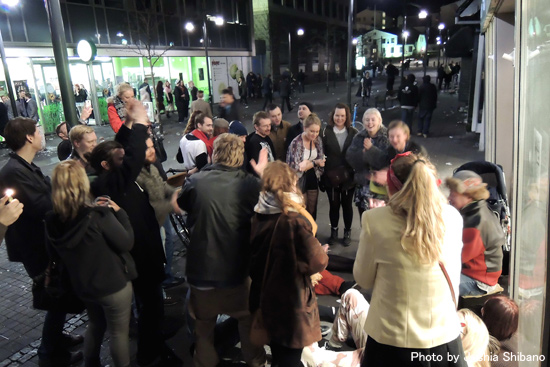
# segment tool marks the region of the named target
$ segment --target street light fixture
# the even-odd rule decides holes
[[[19,0],[3,0],[1,1],[2,5],[4,5],[9,7],[13,7],[19,4]]]
[[[292,35],[290,30],[288,34],[289,48],[289,72],[292,73],[291,66],[292,66],[291,62],[292,58],[291,59],[292,41]],[[306,33],[305,32],[303,28],[298,28],[300,29],[297,29],[296,33],[298,36],[302,36]]]
[[[439,36],[437,40],[437,44],[439,45],[438,52],[438,60],[437,65],[439,68],[440,63],[441,45],[442,42],[440,41],[442,40],[441,35],[442,30],[445,28],[445,24],[443,23],[438,24]]]
[[[426,19],[428,16],[429,15],[427,11],[425,10],[421,10],[419,13],[419,18],[422,19]]]
[[[445,28],[445,24],[444,23],[440,23],[438,27],[438,28],[440,31],[444,29]]]
[[[352,44],[355,45],[359,44],[358,43],[358,39],[357,38],[353,38],[352,40]]]
[[[204,14],[202,20],[203,24],[202,26],[203,34],[203,38],[200,39],[200,43],[204,44],[206,62],[207,80],[208,85],[209,103],[212,108],[212,91],[210,77],[210,65],[208,53],[208,49],[209,41],[207,29],[207,20],[212,21],[218,26],[222,26],[224,23],[224,18],[221,16],[215,16]],[[195,28],[194,24],[191,22],[186,22],[185,29],[189,32],[193,32]]]
[[[421,10],[419,13],[419,19],[426,19],[427,17],[427,22],[425,30],[426,42],[426,47],[424,55],[423,67],[424,71],[424,75],[425,77],[427,73],[428,61],[428,49],[430,34],[430,30],[432,23],[432,18],[426,10]]]

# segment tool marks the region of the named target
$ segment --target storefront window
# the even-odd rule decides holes
[[[541,76],[547,73],[550,54],[550,33],[543,31],[550,27],[550,16],[547,0],[523,0],[517,3],[522,5],[516,9],[521,18],[521,38],[516,45],[520,50],[519,71],[519,150],[518,163],[515,238],[516,253],[515,267],[519,273],[515,276],[516,284],[514,288],[520,308],[519,339],[519,349],[525,355],[539,356],[542,352],[542,329],[544,320],[547,259],[550,153],[550,125],[548,121],[550,106],[547,101],[550,90],[550,84]],[[521,366],[539,366],[539,361],[527,362]]]

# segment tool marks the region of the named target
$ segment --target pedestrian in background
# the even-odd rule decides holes
[[[262,91],[264,99],[264,104],[261,110],[265,110],[266,107],[269,101],[270,104],[274,103],[273,102],[273,93],[272,88],[273,90],[273,85],[271,77],[271,74],[268,74],[266,78],[263,80],[262,87]]]
[[[165,81],[164,88],[164,92],[166,96],[167,105],[166,106],[166,110],[167,116],[169,119],[170,115],[170,112],[174,112],[174,97],[172,92],[171,85],[169,81]]]
[[[286,103],[289,113],[293,108],[291,107],[290,100],[291,86],[290,84],[289,77],[281,77],[280,88],[281,103],[282,113],[284,113],[284,109],[285,103]]]
[[[161,112],[165,112],[164,97],[164,91],[163,84],[161,80],[159,80],[156,87],[156,93],[157,111],[159,115]],[[167,112],[167,117],[169,117],[169,112]]]
[[[408,126],[410,131],[412,131],[412,125],[414,116],[414,112],[418,103],[418,87],[416,86],[414,74],[409,74],[404,82],[400,87],[398,94],[398,99],[401,105],[401,120],[405,122]]]
[[[437,106],[437,99],[438,95],[436,86],[431,82],[431,77],[427,75],[423,77],[423,83],[419,89],[419,105],[418,124],[418,128],[417,135],[426,138],[428,137],[433,112]]]

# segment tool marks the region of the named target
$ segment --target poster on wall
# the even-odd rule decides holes
[[[216,103],[220,102],[221,91],[229,86],[228,77],[229,79],[226,57],[211,57],[210,59],[212,84],[213,102]]]
[[[238,86],[238,82],[240,77],[246,78],[246,75],[243,70],[242,65],[242,61],[241,57],[227,57],[227,64],[229,68],[229,77],[228,84],[233,88],[235,97],[236,99],[240,99],[240,95]]]
[[[21,80],[17,81],[14,81],[13,83],[15,88],[15,92],[17,95],[18,96],[20,91],[23,90],[26,92],[29,92],[29,88],[27,82],[27,80]],[[17,96],[16,98],[18,98]]]

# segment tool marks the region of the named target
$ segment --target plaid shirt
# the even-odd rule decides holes
[[[300,134],[291,142],[287,152],[286,162],[291,168],[297,172],[298,180],[304,173],[299,170],[299,164],[306,159],[304,156],[305,147],[303,141],[302,134]],[[315,147],[317,151],[317,159],[321,159],[324,155],[323,146],[322,141],[319,135],[314,142]],[[314,166],[315,172],[318,179],[323,175],[324,168],[319,166]]]

